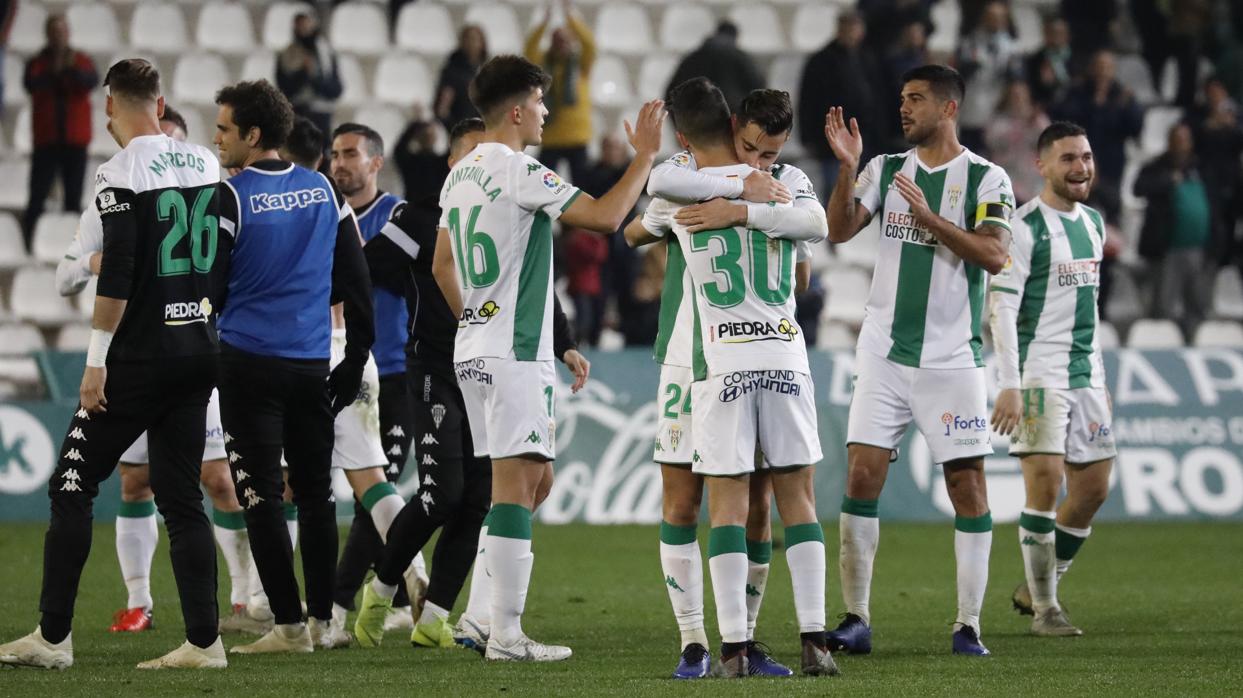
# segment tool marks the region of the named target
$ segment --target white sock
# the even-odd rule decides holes
[[[417,576],[424,579],[428,579],[428,576],[425,559],[421,550],[413,559],[411,565]]]
[[[118,516],[115,523],[116,531],[115,540],[118,560],[128,594],[127,608],[140,608],[151,609],[153,602],[150,592],[150,573],[152,561],[158,541],[158,529],[153,502],[133,503],[133,509],[143,509],[145,515],[131,516]]]
[[[270,605],[259,575],[257,564],[255,564],[252,553],[250,559],[250,564],[248,578],[248,588],[249,594],[248,607],[253,613],[263,609],[269,609]]]
[[[288,534],[290,538],[292,549],[296,550],[299,534],[299,527],[297,519],[287,520],[286,522]]]
[[[505,644],[511,644],[522,637],[521,617],[525,607],[533,561],[530,539],[503,537],[489,534],[486,544],[487,569],[492,573],[491,596],[491,632],[490,639]]]
[[[747,620],[747,640],[754,640],[756,625],[764,596],[769,575],[772,546],[771,541],[757,541],[747,540],[748,570],[745,590],[746,594]]]
[[[463,614],[470,617],[477,623],[484,626],[490,625],[491,614],[490,610],[491,598],[491,576],[488,571],[485,552],[487,545],[488,525],[481,528],[476,558],[472,570],[472,576],[467,606]]]
[[[818,522],[786,527],[786,557],[791,577],[795,609],[800,633],[825,631],[826,556],[822,528]]]
[[[374,526],[382,541],[387,541],[387,533],[393,522],[406,503],[397,492],[393,484],[386,481],[372,486],[363,496],[361,500],[366,510],[370,513]]]
[[[747,641],[747,616],[746,589],[748,562],[746,553],[745,530],[742,526],[720,526],[711,528],[709,546],[709,566],[718,618],[718,625],[723,643],[738,643]]]
[[[427,601],[424,605],[418,624],[423,624],[436,623],[444,620],[449,617],[449,611],[440,607],[435,604]]]
[[[874,562],[879,540],[879,519],[874,516],[861,516],[843,512],[839,516],[840,536],[839,565],[843,599],[847,612],[863,619],[864,623],[870,625],[869,601]]]
[[[1057,582],[1054,527],[1055,523],[1055,512],[1051,511],[1045,512],[1024,508],[1020,516],[1019,529],[1020,547],[1024,563],[1025,574],[1032,601],[1033,610],[1038,614],[1047,609],[1058,606],[1056,588]]]
[[[223,512],[215,510],[212,517],[216,522],[213,527],[215,538],[225,560],[230,578],[230,601],[232,605],[246,604],[249,600],[250,574],[251,560],[248,535],[241,512]],[[239,522],[241,527],[235,527]],[[230,525],[221,525],[222,522]]]
[[[690,644],[699,643],[708,648],[704,622],[702,558],[698,543],[694,539],[695,527],[677,527],[661,522],[660,559],[664,582],[681,636],[683,649]],[[679,542],[686,540],[689,535],[689,542]],[[675,543],[665,541],[680,541]]]
[[[980,633],[980,614],[988,579],[988,567],[992,540],[991,513],[978,517],[966,518],[956,517],[955,552],[957,567],[957,582],[958,612],[956,623],[970,626]]]
[[[391,600],[395,595],[398,589],[397,585],[390,585],[382,583],[377,576],[371,580],[371,584],[372,590],[377,594],[383,598]]]

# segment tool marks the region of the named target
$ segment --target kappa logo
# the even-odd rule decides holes
[[[1021,545],[1026,546],[1036,546],[1040,545],[1039,541],[1031,536],[1025,536],[1021,541]]]
[[[73,468],[69,468],[61,476],[64,481],[60,491],[82,491],[79,483],[81,479],[79,473]]]
[[[424,489],[420,494],[420,501],[425,511],[425,515],[430,515],[430,506],[434,504],[434,498],[430,491]]]
[[[388,455],[393,456],[399,456],[402,454],[402,450],[400,446],[395,444],[388,451]]]
[[[85,459],[76,448],[71,448],[63,455],[63,459],[85,463]]]
[[[224,434],[224,442],[226,445],[232,442],[233,441],[233,437],[226,431]]]
[[[541,163],[535,162],[527,164],[527,174],[528,176],[533,173],[539,171],[542,167]]]
[[[431,413],[433,419],[434,427],[437,431],[439,429],[447,411],[445,405],[437,403],[432,406]]]
[[[80,407],[75,413],[75,417],[82,420],[86,421],[90,421],[90,415],[85,409]]]
[[[425,466],[437,466],[438,462],[429,454],[424,454],[421,464]]]
[[[658,453],[663,452],[665,450],[659,438],[654,441],[654,451]]]
[[[665,580],[666,585],[670,588],[680,592],[685,593],[685,590],[681,587],[673,576],[667,574]]]
[[[231,465],[242,459],[242,456],[235,451],[228,451],[228,458]]]
[[[423,437],[420,443],[425,446],[432,445],[439,445],[438,440],[430,433],[426,433]]]
[[[245,507],[249,509],[264,501],[253,488],[247,487],[243,492],[243,497],[245,500]]]
[[[87,440],[80,427],[74,427],[68,434],[69,438],[83,441]]]
[[[386,435],[393,437],[400,438],[404,438],[405,434],[403,428],[399,425],[395,425],[389,429]]]
[[[745,592],[747,596],[756,597],[762,596],[757,587],[748,583],[745,588]]]
[[[291,211],[298,208],[306,208],[313,205],[330,202],[330,195],[328,191],[320,186],[316,188],[277,193],[262,193],[252,194],[249,198],[251,212],[257,214],[273,211]]]
[[[527,437],[523,443],[527,443],[542,444],[543,440],[537,432],[533,430]]]
[[[436,483],[430,474],[425,474],[423,481],[423,486],[435,486]]]
[[[236,470],[235,479],[238,484],[250,477],[248,473],[244,470],[240,468]]]

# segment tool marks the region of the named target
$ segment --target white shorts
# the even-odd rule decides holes
[[[337,415],[334,424],[334,446],[331,467],[345,470],[358,470],[375,467],[385,468],[389,464],[381,442],[378,397],[380,388],[378,370],[373,356],[369,355],[363,373],[363,379],[357,400]],[[334,330],[331,347],[330,367],[335,368],[344,358],[345,337],[343,330]]]
[[[857,351],[855,358],[856,371],[847,427],[847,444],[863,444],[896,451],[908,425],[913,421],[924,437],[936,464],[993,454],[988,420],[985,369],[981,367],[954,369],[929,369],[905,366],[865,351]]]
[[[808,466],[822,459],[813,381],[809,375],[793,371],[739,371],[712,375],[692,385],[692,431],[696,435],[692,464],[693,473],[711,476],[733,476],[755,472],[758,448],[763,451],[763,465],[772,468]]]
[[[477,358],[455,363],[455,369],[473,439],[475,456],[496,459],[530,455],[549,460],[555,459],[554,385],[556,376],[554,361],[522,361],[498,358]]]
[[[1103,388],[1054,389],[1035,388],[1023,390],[1024,417],[1011,439],[1010,454],[1016,456],[1043,454],[1063,455],[1067,463],[1084,464],[1115,458],[1118,453],[1112,431],[1112,411],[1107,391]]]
[[[218,390],[213,389],[209,399],[206,415],[206,438],[202,462],[226,459],[226,451],[224,445],[224,435],[220,415]],[[127,450],[121,456],[120,463],[129,464],[149,464],[148,434],[144,431]]]
[[[653,460],[659,464],[691,466],[693,452],[692,437],[692,397],[693,373],[690,367],[662,365],[661,370],[657,403],[660,410],[657,425]]]

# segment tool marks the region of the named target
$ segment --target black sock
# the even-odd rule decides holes
[[[730,656],[743,651],[747,648],[748,642],[737,642],[733,643],[727,642],[723,642],[721,652],[722,656]]]
[[[826,631],[815,631],[813,632],[806,632],[800,633],[800,639],[805,642],[809,641],[818,646],[822,647],[827,646]]]
[[[217,626],[206,626],[208,627],[187,628],[186,633],[187,640],[193,645],[202,649],[206,649],[216,642],[219,635]]]
[[[63,641],[69,634],[71,630],[71,617],[46,612],[42,614],[40,625],[41,632],[44,639],[53,644],[57,644]]]

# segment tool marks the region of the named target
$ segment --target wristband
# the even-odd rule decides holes
[[[87,367],[101,368],[105,366],[110,345],[113,339],[113,333],[98,329],[92,328],[90,339],[87,352],[86,363]]]

